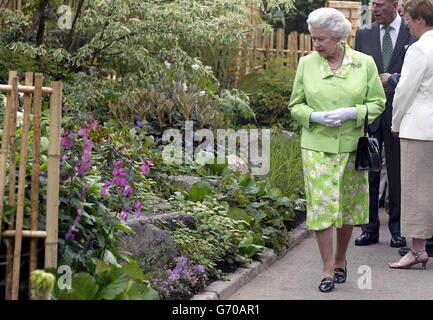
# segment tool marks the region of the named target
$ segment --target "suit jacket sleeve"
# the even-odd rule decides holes
[[[357,52],[358,51],[362,52],[361,43],[361,29],[358,29],[356,32],[355,40],[355,44],[354,48]]]
[[[394,93],[400,79],[401,74],[397,73],[393,73],[389,78],[388,83],[388,92],[390,93]]]
[[[300,124],[304,127],[308,129],[310,126],[310,118],[311,114],[314,110],[309,106],[307,105],[306,98],[304,91],[303,72],[304,74],[304,61],[301,57],[294,81],[291,98],[289,104],[289,109],[291,112],[291,116]]]
[[[368,109],[368,122],[371,123],[384,111],[385,107],[386,98],[378,73],[376,65],[372,57],[368,57],[366,61],[368,63],[367,72],[367,93],[363,104],[356,104],[357,112],[356,127],[360,127],[364,125],[365,117]]]
[[[404,116],[409,110],[413,103],[417,94],[428,64],[428,58],[421,48],[413,44],[408,50],[402,70],[401,77],[396,89],[393,104],[392,132],[399,132],[401,122]]]

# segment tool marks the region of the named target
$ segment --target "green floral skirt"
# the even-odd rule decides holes
[[[309,229],[316,231],[325,230],[332,226],[340,228],[344,225],[368,224],[369,210],[368,173],[355,170],[355,152],[334,154],[302,149],[302,156],[307,204],[307,219],[306,223]]]

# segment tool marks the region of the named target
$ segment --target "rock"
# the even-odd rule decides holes
[[[187,190],[195,183],[200,181],[201,179],[200,177],[183,175],[178,175],[180,176],[169,176],[167,177],[168,181],[173,182],[171,183],[179,184]]]
[[[233,154],[229,155],[228,155],[227,159],[228,163],[228,168],[233,171],[235,172],[248,173],[249,171],[248,165],[239,157]]]
[[[132,256],[146,272],[169,266],[174,260],[178,254],[174,238],[166,231],[161,228],[164,223],[168,229],[175,230],[178,226],[175,221],[182,221],[188,227],[194,227],[194,218],[188,215],[171,212],[173,213],[163,214],[152,216],[144,216],[128,220],[127,224],[136,232],[128,234],[122,234],[121,237],[124,241],[121,249],[132,254]]]
[[[185,190],[189,190],[193,184],[202,180],[202,177],[183,175],[179,175],[177,176],[169,176],[167,177],[168,181],[176,184],[176,183],[182,186]],[[217,185],[217,181],[214,179],[208,179],[208,181],[212,187]]]

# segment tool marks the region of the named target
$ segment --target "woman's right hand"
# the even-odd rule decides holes
[[[329,112],[312,112],[310,118],[311,122],[316,123],[318,123],[324,125],[328,127],[336,127],[341,125],[341,120],[333,117],[329,117]]]

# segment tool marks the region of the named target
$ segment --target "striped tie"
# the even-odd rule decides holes
[[[393,46],[390,34],[390,31],[393,27],[389,26],[385,28],[385,34],[383,38],[382,56],[383,60],[384,72],[388,72],[389,65],[392,57],[393,51]]]

